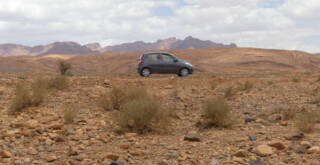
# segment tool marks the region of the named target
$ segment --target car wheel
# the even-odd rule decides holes
[[[141,76],[146,77],[148,77],[151,73],[150,69],[148,68],[144,68],[143,70],[142,68],[141,75]]]
[[[186,68],[182,68],[179,73],[179,76],[183,77],[188,76],[189,72],[190,71]]]

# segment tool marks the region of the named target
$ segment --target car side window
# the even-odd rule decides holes
[[[164,54],[162,56],[162,60],[165,62],[174,62],[174,58],[171,56]]]
[[[148,60],[155,61],[159,60],[159,54],[149,54],[147,57]]]

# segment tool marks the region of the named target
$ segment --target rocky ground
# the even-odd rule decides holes
[[[295,127],[295,120],[285,120],[282,111],[289,108],[299,111],[316,111],[320,109],[316,101],[319,84],[317,73],[275,74],[243,74],[227,75],[219,74],[213,75],[197,74],[184,78],[168,75],[162,76],[154,75],[150,78],[142,78],[134,76],[107,77],[81,76],[69,77],[69,88],[61,91],[57,90],[49,92],[45,102],[37,107],[31,107],[16,115],[8,114],[8,108],[13,97],[15,84],[20,81],[33,82],[38,75],[28,74],[16,74],[0,73],[0,164],[76,164],[86,164],[125,165],[129,164],[146,165],[206,165],[239,164],[262,165],[302,164],[315,165],[320,164],[320,124],[316,124],[312,133],[302,133]],[[105,111],[97,105],[97,100],[101,94],[110,90],[116,83],[124,83],[147,88],[149,92],[158,96],[163,108],[170,111],[170,125],[166,131],[149,133],[142,135],[130,132],[122,134],[116,132],[117,125],[113,117],[113,111]],[[236,89],[235,95],[226,99],[232,110],[234,125],[230,128],[223,129],[217,128],[204,129],[198,125],[203,121],[201,106],[204,100],[211,97],[224,97],[225,91],[230,87]],[[71,103],[77,104],[78,110],[73,124],[65,124],[62,111],[63,107]],[[240,89],[248,80],[254,85],[250,91],[244,91]]]

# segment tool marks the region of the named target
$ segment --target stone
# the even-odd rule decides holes
[[[249,140],[252,141],[256,141],[256,138],[253,136],[249,136]]]
[[[9,151],[3,150],[1,151],[0,152],[0,157],[3,158],[11,158],[12,156],[12,155]]]
[[[249,163],[249,165],[267,165],[264,163],[260,160],[250,160]]]
[[[210,163],[210,165],[219,165],[219,161],[217,159],[213,158],[213,159]]]
[[[39,152],[35,149],[31,147],[28,149],[28,154],[33,155],[39,154],[37,153]]]
[[[115,161],[111,162],[111,164],[109,165],[125,165],[125,161]]]
[[[38,127],[39,126],[39,122],[36,120],[30,120],[26,122],[25,125],[26,127],[30,129],[34,129]]]
[[[319,153],[320,149],[320,147],[316,146],[312,146],[314,147],[309,148],[307,151],[308,154]]]
[[[166,162],[162,161],[157,164],[159,165],[170,165]]]
[[[119,156],[112,153],[108,153],[106,156],[106,158],[112,160],[113,161],[117,161],[119,158]]]
[[[304,147],[298,147],[295,152],[295,153],[300,154],[305,154],[307,151],[308,150]]]
[[[202,141],[201,140],[198,134],[191,133],[193,134],[189,134],[185,136],[184,137],[185,142],[186,141],[198,142]]]
[[[304,136],[305,138],[304,133],[297,133],[299,134],[295,134],[288,138],[290,140],[300,140],[304,138]]]
[[[309,148],[311,147],[311,143],[307,141],[301,141],[300,144],[302,147]]]
[[[264,144],[257,146],[255,152],[256,150],[257,155],[264,157],[267,156],[274,154],[273,153],[272,147],[269,146],[265,144]]]
[[[119,144],[119,148],[124,149],[129,149],[131,144],[127,142]]]
[[[49,162],[53,162],[58,159],[57,158],[55,155],[50,155],[45,159]]]
[[[248,155],[247,151],[241,149],[235,153],[234,156],[237,157],[247,157]]]
[[[175,154],[169,153],[168,156],[168,158],[172,159],[177,157],[177,155]]]
[[[245,162],[243,158],[237,157],[233,157],[232,161],[237,163],[238,164],[245,164]]]
[[[277,149],[278,150],[282,150],[286,148],[286,147],[283,143],[278,141],[273,141],[275,142],[270,142],[268,145],[272,147]]]
[[[248,123],[256,121],[256,118],[247,118],[246,120],[245,118],[245,123]]]
[[[126,138],[130,138],[138,136],[137,135],[137,133],[127,133],[124,135]]]

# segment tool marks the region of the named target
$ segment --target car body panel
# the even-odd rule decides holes
[[[151,73],[158,73],[175,74],[179,74],[179,73],[182,68],[186,68],[189,70],[189,74],[193,74],[193,67],[190,63],[183,61],[172,55],[168,53],[165,53],[157,52],[155,53],[147,53],[143,54],[140,56],[137,68],[137,72],[141,74],[142,69],[145,68],[149,68],[151,71]],[[143,63],[139,62],[143,59]]]

